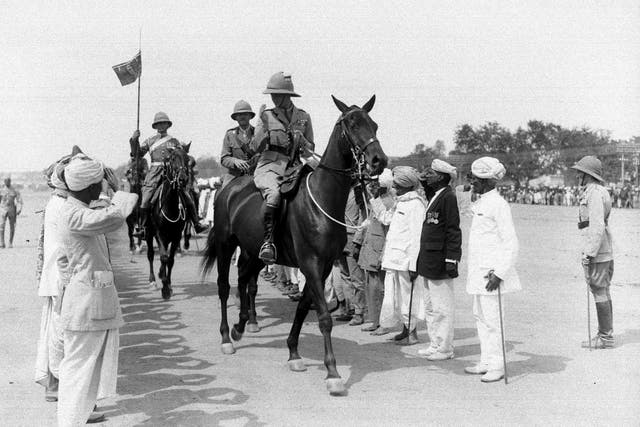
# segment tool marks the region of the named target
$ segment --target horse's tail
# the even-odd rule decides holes
[[[214,233],[214,227],[212,227],[208,235],[205,249],[203,259],[201,264],[202,268],[202,275],[205,276],[209,273],[215,263],[216,259],[216,251]]]

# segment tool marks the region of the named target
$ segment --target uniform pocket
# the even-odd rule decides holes
[[[117,309],[118,305],[117,294],[114,283],[113,271],[94,271],[91,286],[91,295],[89,309],[89,316],[91,320],[107,320],[114,319],[117,314]]]

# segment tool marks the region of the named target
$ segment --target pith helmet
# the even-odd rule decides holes
[[[169,127],[171,127],[172,123],[167,114],[163,112],[159,112],[155,114],[154,119],[151,127],[155,129],[157,124],[165,122],[169,123]]]
[[[251,116],[251,118],[255,117],[255,113],[253,112],[251,107],[249,103],[243,100],[241,100],[236,103],[234,107],[233,112],[231,115],[231,119],[235,120],[235,118],[237,114],[245,113],[249,113]]]
[[[597,158],[593,156],[584,156],[575,164],[570,168],[572,168],[585,173],[593,177],[599,181],[604,182],[604,180],[602,177],[603,172],[602,165],[601,161]]]
[[[295,92],[293,84],[291,79],[291,75],[287,75],[282,72],[279,72],[273,75],[272,75],[268,82],[267,87],[263,92],[265,94],[281,94],[288,95],[292,97],[300,97],[300,95]]]

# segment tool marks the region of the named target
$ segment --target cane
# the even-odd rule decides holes
[[[505,340],[504,336],[503,317],[502,306],[501,289],[498,285],[498,295],[499,307],[500,323],[501,335],[502,349],[503,357],[504,379],[505,385],[508,384],[507,365],[506,361]]]
[[[409,341],[409,337],[411,333],[411,327],[410,329],[411,323],[412,303],[414,286],[415,282],[415,279],[411,280],[410,302],[409,309],[408,329],[409,336],[407,337],[407,341]]]
[[[591,334],[590,307],[590,290],[588,266],[583,265],[583,269],[587,286],[587,313],[588,335],[588,346],[590,351],[592,350],[591,343]]]

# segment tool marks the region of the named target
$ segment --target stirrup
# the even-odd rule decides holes
[[[277,256],[276,251],[276,246],[271,242],[267,241],[262,244],[259,253],[259,257],[265,264],[270,265],[275,264]]]

